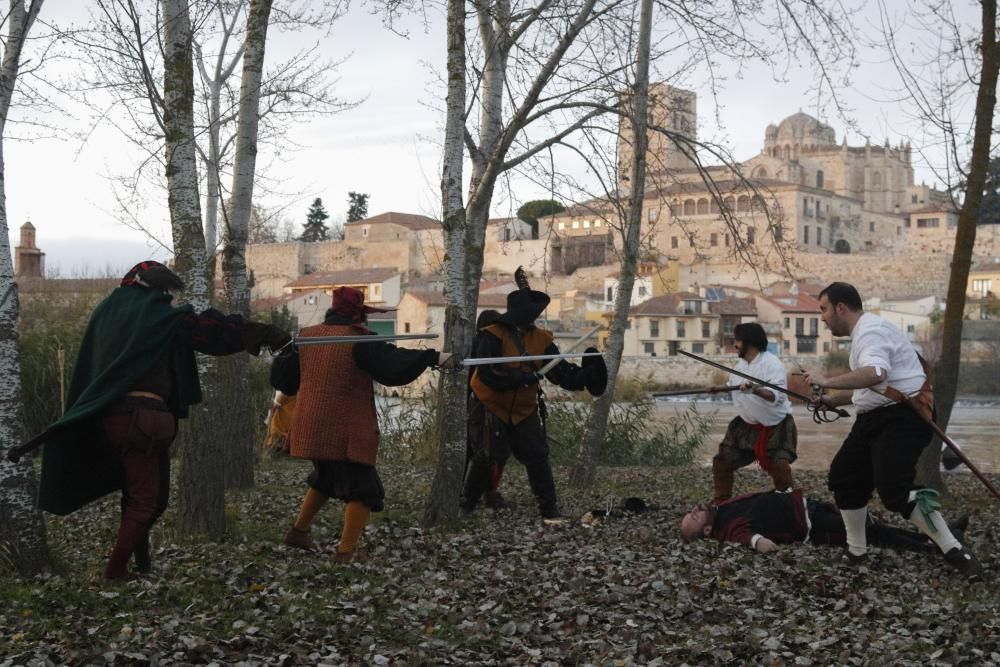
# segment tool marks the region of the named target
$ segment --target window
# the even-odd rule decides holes
[[[506,241],[510,241],[511,239],[511,230],[509,227],[505,227],[503,231],[503,240]]]
[[[692,234],[688,237],[689,243],[689,247],[695,247],[695,238]]]
[[[705,215],[709,213],[709,203],[707,199],[699,199],[697,202],[697,215]]]
[[[372,295],[373,299],[381,299],[381,284],[372,284]]]
[[[558,230],[564,230],[565,228],[565,222],[559,222],[558,225]]]
[[[727,248],[730,244],[730,236],[727,232],[725,235],[724,241],[725,239],[725,245]]]
[[[683,211],[684,215],[694,215],[696,211],[696,203],[694,199],[689,199],[684,201],[683,207]]]
[[[651,356],[655,356],[655,348],[654,343],[647,342],[643,344],[644,348],[644,353]]]
[[[655,338],[660,336],[659,327],[659,320],[651,319],[649,323],[650,331],[650,336]]]
[[[600,227],[602,223],[602,221],[600,220],[597,220],[593,221],[593,226],[596,227]]]
[[[709,321],[702,321],[702,338],[711,338],[711,329]]]
[[[821,169],[816,172],[816,185],[817,189],[822,189],[824,185],[824,173]]]
[[[972,290],[974,294],[984,297],[992,290],[992,279],[974,279],[972,282]]]
[[[678,338],[686,338],[686,322],[683,320],[677,320],[676,325],[676,333]]]
[[[783,348],[785,352],[790,351],[790,341],[784,339],[783,344]]]
[[[710,236],[710,244],[713,248],[714,247],[718,246],[718,234],[716,233],[711,233]]]
[[[703,343],[692,343],[692,352],[696,354],[704,354],[704,349],[705,347]]]
[[[589,228],[591,223],[590,222],[589,220],[584,220],[582,223],[584,229]]]
[[[304,301],[306,305],[316,305],[317,301],[317,296],[315,295],[308,295]]]
[[[811,217],[811,210],[810,205],[809,198],[805,198],[803,201],[803,215],[807,217]]]
[[[797,354],[816,354],[816,338],[797,338]]]
[[[816,233],[816,244],[821,246],[822,244],[822,228],[817,228]]]
[[[790,327],[790,319],[789,317],[785,317],[784,320],[784,328],[787,329]]]
[[[803,242],[804,244],[808,244],[810,240],[810,229],[808,226],[804,226],[803,229]]]
[[[815,317],[810,318],[810,336],[818,336],[819,327],[818,325],[819,319]]]
[[[906,327],[906,333],[909,334],[914,334],[915,332],[915,325],[913,324],[908,324]]]
[[[404,325],[404,333],[410,333],[411,330],[409,322],[405,322]]]
[[[658,217],[658,209],[651,208],[647,210],[647,218],[648,222],[655,222]]]
[[[755,232],[754,228],[747,228],[747,244],[752,246],[755,242]]]
[[[874,222],[870,222],[869,225],[869,231],[873,233],[875,232],[875,224]]]
[[[918,202],[918,195],[914,194],[912,195],[911,196],[911,204],[917,204]]]
[[[679,343],[676,341],[668,341],[668,354],[671,356],[676,356],[679,348]]]
[[[815,202],[815,217],[820,218],[821,216],[820,202],[817,199]]]
[[[572,220],[572,228],[574,229],[578,229],[579,227],[579,222],[578,220],[574,220],[573,222]]]
[[[369,233],[369,227],[367,226],[363,226],[362,229],[362,236],[367,237]]]
[[[614,289],[612,286],[608,286],[610,287],[607,287],[606,296],[606,301],[610,302],[614,300]]]
[[[682,312],[686,314],[702,314],[701,306],[702,302],[694,300],[686,300],[682,302]]]
[[[922,218],[917,220],[917,228],[934,228],[938,227],[939,222],[938,218]]]
[[[822,348],[824,353],[828,353],[830,350],[830,343],[828,342],[824,342]]]
[[[773,226],[773,236],[776,241],[783,241],[783,227],[780,223]]]
[[[671,248],[674,249],[678,248],[679,243],[678,242],[678,237],[676,236],[672,236],[671,239]]]
[[[737,200],[737,212],[748,212],[750,209],[750,198],[746,196],[740,196]]]
[[[901,234],[901,229],[903,229],[899,226],[898,225],[896,229],[897,233],[897,236],[900,236]]]
[[[907,219],[904,221],[904,225],[906,228],[910,228],[911,226],[911,220],[909,219]]]
[[[641,296],[645,296],[649,293],[645,285],[640,284],[638,287],[638,295]]]
[[[882,190],[882,177],[881,173],[877,171],[873,173],[872,180],[872,189],[876,191]]]
[[[795,327],[797,336],[804,336],[804,318],[800,317],[796,317],[796,325]]]

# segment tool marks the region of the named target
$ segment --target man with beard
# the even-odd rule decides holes
[[[734,374],[729,376],[728,385],[709,388],[710,393],[728,390],[734,386],[739,386],[739,392],[733,392],[733,402],[740,414],[730,422],[713,462],[714,502],[718,505],[732,496],[735,470],[756,461],[772,478],[775,489],[783,491],[791,488],[793,484],[790,466],[797,458],[797,431],[786,394],[752,383]],[[741,323],[734,328],[735,346],[740,360],[733,369],[780,387],[787,387],[787,375],[784,365],[775,355],[767,351],[767,336],[759,323]]]
[[[913,523],[936,544],[950,565],[971,580],[980,580],[983,571],[974,556],[955,537],[938,509],[937,492],[915,483],[917,461],[930,442],[934,431],[926,420],[933,417],[933,396],[926,367],[907,337],[896,327],[876,315],[864,312],[861,298],[855,286],[836,281],[820,292],[819,301],[823,319],[834,336],[850,336],[849,372],[829,378],[819,371],[805,371],[806,379],[818,394],[827,389],[853,390],[851,396],[819,398],[827,405],[852,402],[857,411],[855,423],[830,465],[828,484],[845,523],[849,561],[863,561],[867,554],[866,525],[868,518],[868,503],[876,489],[885,507]],[[912,407],[899,399],[912,401]]]

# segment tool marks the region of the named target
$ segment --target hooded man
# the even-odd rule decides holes
[[[124,276],[118,287],[94,309],[82,340],[68,392],[68,409],[62,417],[28,445],[44,441],[39,501],[42,509],[63,516],[111,492],[122,490],[122,514],[117,539],[103,575],[109,580],[128,577],[127,564],[134,552],[139,571],[150,570],[148,535],[153,524],[167,506],[169,487],[169,447],[175,437],[177,420],[187,416],[190,406],[202,401],[195,352],[219,356],[245,351],[258,355],[263,345],[278,349],[289,341],[289,334],[273,326],[246,321],[239,315],[224,315],[213,308],[196,315],[191,305],[173,307],[171,292],[184,289],[182,280],[168,268],[152,260],[139,263]]]
[[[797,458],[797,430],[787,395],[760,385],[755,385],[734,373],[729,377],[727,385],[709,388],[710,393],[726,390],[737,385],[741,389],[733,394],[733,402],[739,413],[730,423],[713,461],[714,501],[718,505],[732,496],[735,470],[757,461],[761,468],[771,476],[775,489],[783,491],[791,488],[793,484],[790,466]],[[780,387],[787,387],[787,372],[781,361],[767,350],[767,336],[759,323],[741,323],[734,328],[735,347],[740,358],[734,369]]]
[[[297,517],[285,536],[285,545],[312,551],[319,550],[310,533],[311,523],[330,497],[345,502],[343,529],[334,560],[343,563],[364,559],[367,555],[357,544],[372,512],[383,511],[385,492],[376,466],[379,438],[373,380],[385,386],[400,386],[412,382],[428,368],[451,367],[450,355],[431,349],[400,348],[383,341],[368,343],[314,345],[290,348],[275,359],[271,376],[271,385],[285,394],[297,396],[297,405],[288,436],[289,456],[311,460],[314,469],[307,479],[308,488]],[[322,324],[305,328],[299,333],[302,338],[374,334],[366,325],[368,314],[387,310],[366,305],[361,291],[350,287],[341,287],[333,291],[333,301]]]
[[[507,450],[525,466],[531,489],[536,498],[543,521],[549,525],[565,521],[558,510],[555,486],[549,458],[549,448],[539,410],[539,371],[546,362],[511,362],[476,366],[469,384],[475,397],[495,420],[496,427],[488,434],[493,440],[488,448],[496,458],[498,450]],[[484,334],[475,351],[481,357],[512,357],[560,353],[553,342],[553,333],[534,324],[551,300],[546,293],[529,288],[523,269],[519,267],[514,276],[519,288],[508,295],[506,312],[482,330]],[[584,358],[579,366],[563,360],[545,374],[546,378],[565,389],[575,391],[586,389],[594,396],[602,395],[607,385],[607,371],[602,356]],[[463,511],[470,514],[489,485],[492,459],[478,455],[470,464],[465,484]],[[596,348],[588,348],[586,352],[597,352]]]

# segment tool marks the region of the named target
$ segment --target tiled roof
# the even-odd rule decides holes
[[[443,292],[419,290],[409,290],[407,293],[423,301],[428,305],[433,306],[443,306],[447,304]],[[480,293],[478,307],[506,309],[506,294]]]
[[[782,312],[821,313],[819,302],[813,297],[807,294],[801,293],[797,295],[769,296],[764,296],[758,297],[779,306]]]
[[[720,315],[749,315],[756,316],[757,312],[755,299],[751,297],[742,298],[736,297],[727,297],[719,301],[709,303],[709,308],[710,312]]]
[[[440,229],[442,224],[438,221],[423,215],[395,212],[386,212],[365,219],[347,223],[344,225],[359,225],[392,224],[408,228],[412,230],[433,229]]]
[[[691,300],[704,301],[699,295],[689,292],[682,292],[663,295],[652,298],[630,309],[629,316],[686,315],[695,315],[695,313],[681,313],[682,301]],[[712,315],[706,308],[703,313],[697,315]]]
[[[315,272],[300,277],[294,281],[285,285],[285,287],[301,289],[312,287],[380,283],[398,274],[399,270],[389,267],[371,267],[372,268],[334,271]]]
[[[977,272],[993,272],[1000,271],[1000,258],[995,258],[993,259],[984,261],[976,264],[970,269],[970,273]]]

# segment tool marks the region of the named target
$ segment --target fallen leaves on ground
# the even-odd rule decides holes
[[[703,501],[711,488],[710,472],[703,468],[601,469],[594,491],[578,492],[559,484],[562,510],[572,517],[638,495],[654,508],[646,514],[614,517],[591,525],[542,526],[519,465],[510,465],[501,489],[514,506],[498,512],[484,508],[452,530],[422,530],[418,523],[433,471],[385,467],[382,472],[387,492],[386,512],[374,517],[363,538],[372,557],[366,564],[336,565],[330,556],[340,530],[341,508],[331,502],[317,520],[312,533],[328,551],[316,555],[285,547],[280,541],[299,508],[308,465],[291,461],[263,462],[255,489],[230,494],[228,539],[218,543],[179,538],[170,511],[154,532],[154,574],[136,581],[107,585],[99,576],[114,537],[117,502],[113,497],[66,518],[50,518],[50,543],[57,560],[54,571],[34,578],[0,582],[0,665],[180,665],[203,664],[278,665],[1000,665],[1000,596],[996,582],[998,510],[970,475],[949,475],[948,516],[972,512],[968,540],[987,572],[987,582],[969,586],[937,556],[879,551],[870,567],[853,568],[841,562],[841,549],[793,544],[768,557],[742,547],[705,541],[687,545],[679,540],[676,523],[693,502]],[[800,472],[797,479],[810,495],[827,498],[821,473]],[[767,478],[747,468],[737,477],[742,491],[767,489]]]

